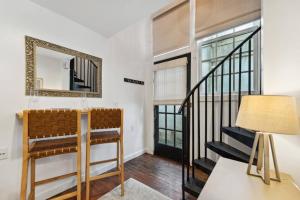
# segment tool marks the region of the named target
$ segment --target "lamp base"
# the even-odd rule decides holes
[[[279,182],[281,181],[277,161],[273,137],[272,135],[267,133],[257,132],[255,138],[253,145],[251,154],[247,170],[247,174],[250,175],[262,178],[265,184],[269,185],[270,184],[270,180],[278,181]],[[273,160],[275,171],[276,178],[271,178],[270,176],[270,172],[269,159],[270,161],[269,154],[269,148],[271,145],[271,149]],[[256,170],[257,172],[256,174],[252,173],[251,170],[256,151],[257,147],[258,145],[258,157]],[[263,168],[263,174],[262,171],[262,166]]]

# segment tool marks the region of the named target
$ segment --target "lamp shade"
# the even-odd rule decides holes
[[[236,123],[236,126],[260,132],[274,133],[283,134],[300,134],[299,121],[296,109],[296,101],[294,97],[288,96],[254,95],[249,96],[243,96],[242,99]]]

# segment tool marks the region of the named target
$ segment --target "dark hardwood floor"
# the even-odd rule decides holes
[[[147,154],[138,157],[125,163],[125,180],[133,178],[145,184],[167,196],[175,200],[180,200],[182,196],[181,187],[181,164],[177,162],[160,157]],[[114,188],[119,185],[119,177],[111,177],[109,178],[95,181],[91,183],[91,200],[96,200],[100,197]],[[200,171],[201,170],[196,170],[196,176],[200,179],[206,181],[207,175]],[[85,185],[83,182],[82,187],[82,199],[85,200]],[[186,193],[186,200],[196,200],[196,198]],[[64,193],[74,190],[76,188],[72,188]]]

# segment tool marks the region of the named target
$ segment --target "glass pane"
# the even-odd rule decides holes
[[[213,91],[216,92],[217,88],[216,90],[217,86],[218,83],[217,82],[217,77],[215,73],[214,74],[214,88],[211,88],[215,90]],[[212,78],[211,77],[211,79],[212,79]]]
[[[228,75],[224,75],[223,78],[223,93],[228,93],[229,91],[229,75],[227,74]],[[221,91],[221,76],[218,76],[216,79],[215,87],[218,87],[215,91],[220,93]],[[233,92],[234,88],[234,84],[233,86],[234,81],[233,78],[234,80],[234,75],[232,75],[232,79],[231,92]]]
[[[165,105],[160,105],[159,108],[159,112],[165,112]]]
[[[235,47],[236,47],[250,35],[250,33],[245,34],[241,35],[240,35],[236,37],[235,37],[234,41],[235,39]],[[248,44],[244,44],[245,47],[248,48]]]
[[[213,47],[210,45],[206,45],[202,47],[202,53],[201,58],[202,60],[206,60],[210,59],[214,57],[213,52]]]
[[[171,114],[167,114],[167,128],[170,129],[174,130],[174,115]]]
[[[248,71],[248,67],[249,63],[248,64],[249,57],[248,59],[248,54],[243,54],[242,61],[241,69],[242,69],[241,71],[243,72]],[[239,72],[239,56],[237,55],[235,59],[235,71],[238,72]],[[251,71],[253,68],[253,56],[251,56]]]
[[[233,38],[228,38],[230,39],[226,39],[219,42],[217,42],[217,57],[225,56],[229,54],[233,49]]]
[[[165,114],[159,114],[159,128],[165,128]]]
[[[176,130],[181,131],[182,129],[182,115],[176,115]]]
[[[213,79],[209,78],[207,81],[207,93],[210,94],[212,93],[212,89],[210,88],[212,88],[212,84],[211,80]],[[204,88],[203,92],[204,91],[205,93],[205,84],[203,84]]]
[[[162,144],[165,144],[165,130],[161,129],[159,129],[159,141],[158,142]]]
[[[241,82],[241,90],[244,91],[248,91],[248,80],[249,82],[248,77],[248,73],[242,73]]]
[[[224,74],[229,73],[229,60],[226,60],[223,65],[224,66],[223,71]],[[218,59],[215,65],[219,64],[222,60],[223,59]],[[221,74],[221,67],[219,67],[218,71],[217,69],[218,74]],[[233,61],[232,62],[233,64]]]
[[[247,34],[243,35],[236,37],[235,42],[235,47],[239,45],[245,38],[246,40],[246,37],[250,34]],[[247,41],[247,42],[243,44],[242,48],[242,52],[248,52],[249,48],[249,41]],[[251,49],[252,51],[254,47],[253,42],[253,38],[251,41]]]
[[[168,105],[167,108],[167,112],[170,113],[174,113],[174,106],[172,105]]]
[[[224,93],[228,93],[229,91],[229,75],[224,75],[223,84],[223,89]]]
[[[249,56],[248,55],[250,54],[247,54],[247,56],[242,58],[242,71],[250,71],[248,70],[249,68]],[[251,54],[251,70],[253,70],[253,57]]]
[[[248,91],[248,80],[249,82],[248,76],[248,72],[245,72],[241,74],[241,91]],[[239,89],[239,74],[236,74],[235,77],[235,82],[236,88],[235,86],[235,91],[238,91]],[[253,72],[251,72],[251,90],[255,89],[254,88],[253,83]]]
[[[176,105],[175,112],[178,113],[181,105]]]
[[[206,75],[212,68],[212,63],[210,62],[203,62],[202,64],[202,68],[201,73],[202,71],[202,77]]]
[[[167,145],[172,146],[174,146],[174,131],[167,131]]]
[[[176,140],[175,147],[180,148],[182,148],[182,132],[176,132]]]

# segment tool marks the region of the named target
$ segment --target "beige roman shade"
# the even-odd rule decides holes
[[[162,12],[153,17],[153,49],[154,55],[158,55],[162,53],[168,52],[182,47],[189,46],[190,39],[189,34],[190,36],[190,6],[189,1],[184,1],[180,0],[177,4]]]
[[[184,57],[154,65],[154,105],[177,104],[181,104],[186,95],[187,69],[187,64],[188,62],[186,57]]]
[[[260,18],[261,14],[261,0],[196,0],[196,36],[199,37],[207,36],[214,33],[225,30],[229,28],[243,24],[254,20]]]

